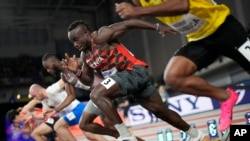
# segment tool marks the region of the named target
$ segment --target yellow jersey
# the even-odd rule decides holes
[[[196,41],[204,38],[210,35],[216,31],[225,20],[228,15],[230,15],[230,10],[226,5],[222,4],[217,4],[212,0],[189,0],[189,12],[185,14],[174,16],[161,16],[155,17],[159,20],[168,25],[180,33],[186,35],[188,41]],[[168,0],[139,0],[142,6],[144,7],[158,5]]]

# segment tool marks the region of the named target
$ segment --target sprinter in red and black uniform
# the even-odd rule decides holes
[[[87,24],[80,20],[72,23],[68,29],[68,38],[78,50],[82,51],[83,61],[83,68],[77,68],[77,58],[74,57],[70,58],[66,54],[66,58],[64,61],[64,67],[74,72],[84,84],[91,85],[93,78],[93,74],[94,70],[100,72],[105,79],[91,91],[90,97],[97,107],[100,108],[104,115],[112,121],[113,121],[114,126],[119,133],[119,141],[129,140],[130,141],[137,141],[134,135],[131,134],[123,123],[117,112],[116,108],[112,102],[112,100],[118,97],[122,97],[129,94],[140,104],[158,117],[181,130],[186,131],[190,128],[190,125],[183,120],[177,113],[169,109],[163,103],[159,94],[156,89],[152,84],[147,69],[148,65],[144,62],[138,59],[123,45],[117,39],[119,35],[130,29],[137,28],[155,30],[161,34],[164,35],[169,32],[175,32],[168,27],[136,19],[133,19],[113,24],[109,26],[104,26],[97,31],[91,32]],[[101,130],[99,126],[93,126],[90,128],[83,127],[80,122],[80,126],[84,130],[88,130],[96,133],[109,135],[115,131],[106,128]],[[83,114],[82,120],[84,120],[84,116]]]

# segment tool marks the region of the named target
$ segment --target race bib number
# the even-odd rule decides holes
[[[68,113],[66,116],[70,121],[76,118],[75,114],[72,112]]]
[[[46,122],[50,124],[54,124],[54,119],[52,118],[48,118]]]
[[[107,70],[102,72],[103,77],[106,78],[116,73],[117,71],[117,69],[115,68],[111,68],[113,69]]]
[[[250,63],[250,41],[248,38],[247,41],[242,45],[238,48],[238,50]]]
[[[169,25],[169,26],[183,34],[187,34],[191,33],[195,31],[197,31],[205,24],[205,20],[194,15],[190,14],[186,14],[183,18],[183,19],[175,23]]]
[[[113,86],[116,82],[111,78],[110,77],[105,79],[100,83],[106,88],[107,89],[108,89]]]

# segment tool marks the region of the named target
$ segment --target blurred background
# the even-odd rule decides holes
[[[58,77],[50,76],[42,67],[41,62],[41,58],[44,53],[49,52],[56,54],[59,58],[63,58],[65,51],[71,55],[75,54],[79,55],[78,50],[75,50],[67,38],[67,28],[70,23],[75,20],[82,19],[86,21],[94,31],[99,27],[121,21],[114,8],[114,4],[126,0],[1,0],[0,3],[0,91],[1,117],[4,117],[7,110],[21,106],[29,101],[28,92],[28,87],[33,83],[39,83],[45,87],[59,79]],[[149,65],[149,72],[156,87],[163,84],[162,75],[166,64],[176,49],[180,47],[186,43],[186,39],[181,35],[168,35],[163,38],[155,31],[137,30],[127,32],[120,40],[128,47],[128,49],[132,52],[140,59],[146,61]],[[210,66],[200,71],[195,74],[203,77],[213,84],[221,87],[237,83],[248,80],[249,76],[236,64],[228,58],[221,57]],[[247,30],[249,26],[250,18],[247,14],[249,11],[250,1],[244,0],[218,0],[215,2],[227,4],[231,9],[233,15],[237,17]],[[77,90],[77,97],[81,100],[88,100],[88,91]],[[1,118],[1,127],[0,140],[5,139],[4,122],[4,118]],[[170,97],[180,94],[165,86]],[[159,22],[152,18],[144,18],[153,22]]]

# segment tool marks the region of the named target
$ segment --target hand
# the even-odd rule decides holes
[[[44,112],[43,113],[44,117],[46,118],[53,117],[51,116],[56,115],[56,110],[52,109],[48,109]]]
[[[159,25],[159,31],[158,29],[159,34],[161,34],[163,38],[167,33],[169,33],[176,34],[177,32],[173,29],[167,25]]]
[[[137,7],[135,7],[131,4],[124,2],[123,2],[119,4],[117,3],[116,2],[115,6],[116,11],[118,14],[122,19],[135,18],[138,16],[136,12],[137,11],[136,8]]]
[[[32,114],[26,114],[25,117],[25,122],[23,123],[26,123],[33,119],[34,119],[34,115]]]
[[[68,54],[66,52],[65,54],[65,58],[61,60],[63,61],[61,61],[62,67],[63,69],[67,69],[73,72],[77,70],[78,68],[78,60],[74,54],[73,57],[70,58]]]

